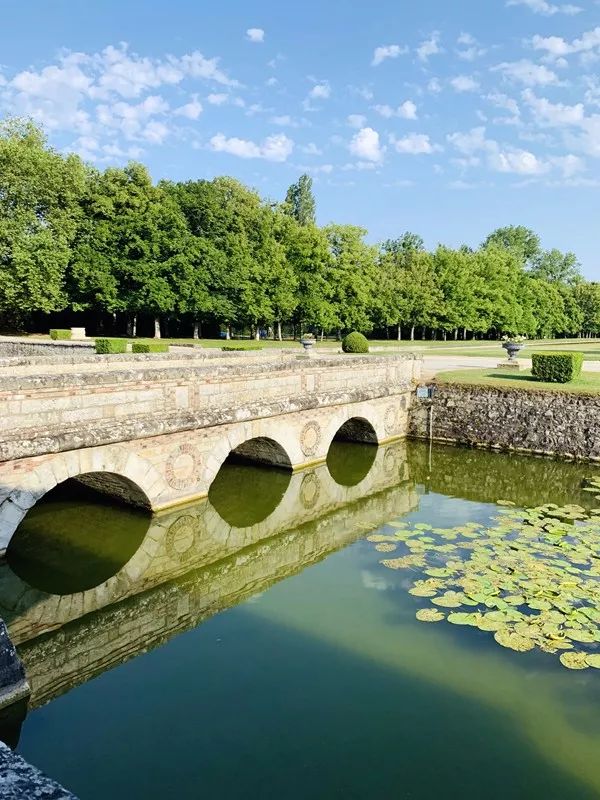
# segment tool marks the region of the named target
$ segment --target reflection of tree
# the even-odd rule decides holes
[[[584,477],[588,477],[592,468],[588,465],[554,460],[546,458],[493,452],[469,448],[437,445],[433,447],[431,476],[429,469],[429,448],[425,442],[408,442],[408,462],[411,479],[426,486],[428,490],[442,494],[480,502],[495,502],[500,499],[509,500],[520,506],[536,506],[551,502],[561,505],[572,503],[589,504],[591,499],[589,494],[581,492],[581,484]]]

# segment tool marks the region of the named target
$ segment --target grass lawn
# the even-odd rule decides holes
[[[550,383],[541,382],[532,377],[530,370],[524,370],[516,373],[499,369],[471,369],[443,372],[436,374],[435,381],[439,383],[450,383],[493,386],[501,388],[516,388],[533,391],[540,390],[550,390],[560,392],[566,392],[600,394],[600,373],[582,373],[578,379],[566,384]]]

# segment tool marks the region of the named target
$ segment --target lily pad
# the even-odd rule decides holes
[[[429,608],[419,609],[416,613],[417,620],[430,623],[442,621],[444,618],[444,614],[440,611],[436,609]]]
[[[589,664],[587,661],[588,655],[582,652],[563,652],[559,657],[562,665],[569,669],[576,670],[580,670],[588,668]]]

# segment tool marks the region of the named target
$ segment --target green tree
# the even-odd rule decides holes
[[[0,123],[0,312],[14,323],[34,311],[48,312],[64,308],[68,301],[64,288],[65,272],[71,257],[71,247],[78,225],[79,199],[84,187],[85,169],[80,159],[74,155],[63,156],[47,146],[43,132],[31,122],[14,119]]]
[[[487,248],[491,246],[500,247],[510,251],[516,257],[523,267],[527,267],[533,265],[539,257],[541,252],[541,246],[539,236],[532,230],[524,226],[517,226],[512,225],[504,227],[498,228],[488,235],[482,244],[482,248]]]
[[[301,225],[314,225],[316,217],[314,196],[312,188],[312,178],[306,174],[302,174],[296,183],[293,183],[288,189],[285,200],[285,210]]]
[[[563,253],[557,249],[553,249],[546,251],[542,251],[532,260],[531,270],[532,274],[547,281],[554,283],[568,285],[575,283],[581,279],[580,265],[575,254],[571,252]]]

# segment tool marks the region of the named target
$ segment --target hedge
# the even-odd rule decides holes
[[[132,353],[160,353],[169,352],[169,344],[164,342],[150,342],[146,343],[140,342],[134,342],[132,345]]]
[[[583,358],[584,353],[578,352],[549,352],[545,353],[532,353],[532,374],[538,381],[553,383],[567,383],[577,378],[581,373]]]
[[[71,329],[50,329],[49,333],[51,340],[71,340]]]
[[[344,353],[369,353],[369,346],[368,341],[364,335],[358,332],[352,332],[347,334],[342,341],[342,349]]]
[[[116,339],[103,338],[95,340],[96,354],[116,354],[125,353],[127,349],[127,341],[124,339]]]
[[[223,351],[231,352],[240,351],[262,350],[264,348],[260,345],[250,345],[244,346],[226,345],[221,348],[222,352]]]

